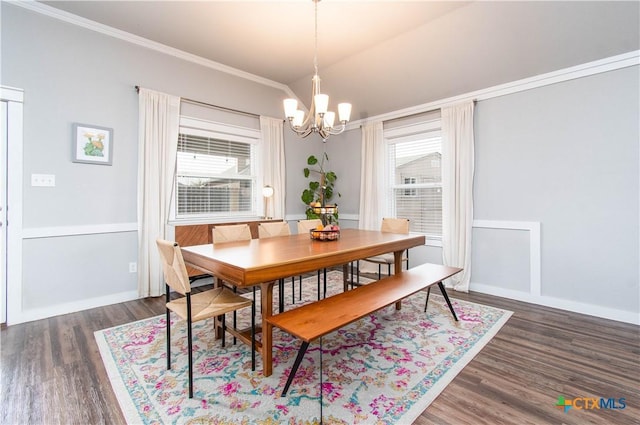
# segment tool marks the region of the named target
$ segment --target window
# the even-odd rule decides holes
[[[257,173],[256,160],[259,136],[259,131],[193,119],[182,118],[181,123],[177,154],[174,199],[174,220],[193,220],[209,218],[223,219],[227,217],[250,216],[257,216]]]
[[[418,124],[385,130],[385,141],[387,145],[389,195],[387,199],[390,203],[388,209],[394,217],[409,218],[411,231],[422,233],[433,239],[441,239],[442,233],[442,192],[440,119]]]
[[[404,177],[403,180],[405,185],[414,185],[417,183],[417,179],[414,177]],[[407,188],[405,189],[404,190],[404,196],[417,196],[417,192],[416,189],[411,188]]]

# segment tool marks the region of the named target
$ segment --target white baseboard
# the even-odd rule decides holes
[[[470,287],[470,291],[491,295],[563,310],[637,325],[640,325],[640,314],[633,312],[605,307],[552,297],[539,295],[535,295],[525,292],[502,288],[484,284],[471,282]]]
[[[19,317],[13,318],[9,325],[13,325],[26,322],[38,320],[60,315],[67,314],[108,305],[135,300],[139,298],[137,291],[128,291],[89,299],[80,300],[68,303],[49,306],[42,308],[23,310],[20,312]]]

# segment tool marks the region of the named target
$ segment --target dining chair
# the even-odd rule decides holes
[[[214,244],[229,242],[252,240],[249,224],[238,224],[236,225],[217,225],[212,228],[212,239]]]
[[[251,300],[233,293],[225,287],[219,287],[198,293],[192,294],[190,282],[180,247],[177,243],[164,240],[157,238],[157,245],[160,255],[166,287],[166,330],[167,370],[171,370],[171,311],[187,322],[188,362],[189,388],[189,398],[193,398],[193,343],[192,324],[199,321],[219,316],[222,327],[221,344],[225,347],[225,314],[231,311],[235,312],[241,308],[251,307],[251,361],[252,371],[255,370],[255,303]],[[178,292],[182,297],[171,300],[171,290]]]
[[[289,224],[285,221],[279,221],[275,222],[266,222],[258,224],[258,237],[261,239],[282,236],[288,236],[291,234]],[[284,312],[284,279],[279,279],[279,312]],[[295,304],[295,277],[292,277],[292,303]]]
[[[212,237],[213,245],[239,241],[248,241],[252,239],[251,233],[249,225],[245,223],[246,224],[228,225],[217,225],[212,228]],[[256,301],[256,287],[254,285],[252,289],[254,305]],[[235,328],[237,320],[236,312],[234,312],[233,319]],[[235,294],[237,291],[237,287],[233,286],[229,287]],[[237,339],[234,336],[234,345]],[[224,281],[220,284],[224,285]]]
[[[390,233],[407,234],[409,233],[409,226],[410,222],[409,219],[401,218],[382,218],[381,231]],[[395,262],[394,253],[387,253],[384,254],[364,259],[363,261],[367,261],[378,265],[378,280],[381,279],[381,266],[387,264],[387,275],[391,275],[391,267]],[[401,261],[405,263],[407,270],[409,267],[409,251],[405,250]],[[358,260],[357,265],[357,283],[359,286],[360,269]]]
[[[309,235],[310,231],[314,229],[319,225],[322,225],[322,221],[319,219],[306,219],[302,220],[297,220],[297,230],[298,234],[305,234]],[[322,299],[321,298],[321,289],[320,280],[321,272],[319,269],[317,272],[318,300]],[[326,297],[327,288],[326,277],[326,269],[322,270],[324,278],[324,297]],[[302,276],[300,276],[299,289],[299,299],[301,299],[302,291]]]

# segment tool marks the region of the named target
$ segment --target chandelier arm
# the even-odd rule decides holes
[[[293,131],[299,136],[303,138],[304,138],[308,136],[313,132],[313,128],[311,127],[306,128],[300,127],[297,129],[293,126],[291,120],[289,120],[289,124],[292,131]]]
[[[329,135],[336,135],[340,134],[345,131],[346,127],[346,123],[343,122],[340,126],[341,127],[337,128],[333,127],[329,129],[325,129],[325,132]]]

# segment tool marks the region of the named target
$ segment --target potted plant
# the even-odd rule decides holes
[[[320,218],[325,225],[333,222],[338,223],[338,213],[337,204],[330,203],[335,194],[334,189],[334,185],[337,178],[335,172],[324,170],[325,160],[328,161],[328,157],[325,151],[320,162],[314,155],[309,156],[307,160],[308,167],[305,167],[303,171],[306,179],[311,177],[308,187],[303,192],[301,196],[301,200],[307,207],[305,212],[308,219],[315,219]],[[336,196],[341,197],[340,192]]]

